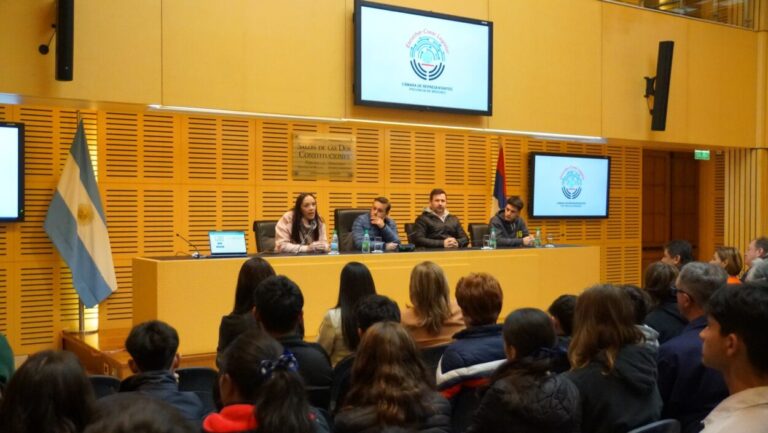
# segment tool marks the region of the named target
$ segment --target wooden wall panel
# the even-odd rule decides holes
[[[725,198],[724,202],[725,214],[724,244],[737,247],[743,253],[751,240],[759,236],[768,236],[768,189],[765,185],[768,180],[768,149],[755,149],[729,150],[726,154],[724,163],[725,173]]]

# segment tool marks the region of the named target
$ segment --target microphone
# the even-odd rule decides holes
[[[195,249],[195,252],[191,254],[192,257],[196,259],[200,258],[201,256],[198,248],[192,243],[179,233],[177,231],[176,236],[180,238],[184,241],[190,246]]]

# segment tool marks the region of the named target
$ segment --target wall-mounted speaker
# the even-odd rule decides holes
[[[664,131],[666,127],[666,122],[670,83],[673,53],[674,47],[674,41],[661,41],[659,45],[657,63],[657,69],[653,94],[654,94],[654,100],[652,112],[652,130],[657,131]]]
[[[56,46],[56,69],[55,78],[59,81],[72,81],[73,77],[73,55],[74,33],[74,0],[58,0],[57,5]]]

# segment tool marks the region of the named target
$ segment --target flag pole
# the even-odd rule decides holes
[[[82,301],[83,300],[78,300],[78,330],[80,334],[84,334],[86,333],[85,328],[85,307]]]

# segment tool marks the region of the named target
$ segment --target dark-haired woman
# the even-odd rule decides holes
[[[331,362],[334,366],[356,349],[359,342],[358,328],[355,313],[355,308],[359,300],[371,294],[376,294],[375,283],[368,268],[364,264],[357,262],[350,262],[341,270],[339,293],[336,306],[328,311],[324,317],[319,329],[318,342],[330,357]]]
[[[541,310],[530,308],[523,308],[510,313],[504,322],[503,333],[507,360],[491,377],[491,386],[486,392],[467,432],[472,433],[488,432],[543,433],[562,433],[579,432],[581,419],[578,390],[572,382],[550,371],[556,344],[555,331],[549,316]]]
[[[254,290],[259,283],[268,277],[275,275],[275,271],[267,261],[259,257],[254,257],[244,262],[239,272],[236,289],[234,306],[231,313],[222,317],[219,329],[219,337],[217,349],[217,361],[224,349],[241,333],[258,326],[252,312],[254,305],[253,294]]]
[[[334,432],[341,433],[379,432],[391,427],[393,431],[424,432],[437,433],[450,431],[450,403],[432,388],[428,372],[421,360],[415,344],[409,334],[398,322],[380,322],[371,326],[362,337],[352,369],[352,386],[346,399],[347,405],[336,415]]]
[[[643,344],[643,335],[634,323],[635,314],[630,299],[621,288],[610,285],[599,285],[588,289],[579,296],[576,305],[573,336],[569,349],[569,357],[573,368],[565,375],[578,387],[582,404],[582,420],[581,431],[593,433],[607,433],[628,431],[660,419],[662,403],[657,384],[657,368],[655,353]]]
[[[222,410],[205,418],[203,422],[203,431],[210,433],[233,433],[246,432],[269,433],[311,433],[328,432],[329,428],[320,414],[309,406],[302,380],[297,370],[297,362],[294,356],[283,348],[276,340],[260,329],[252,329],[238,336],[227,348],[222,355],[219,373],[219,385]]]
[[[0,405],[0,433],[78,433],[83,431],[92,418],[95,398],[92,387],[78,359],[71,352],[50,350],[34,354],[16,371],[9,382]]]
[[[277,223],[275,229],[275,251],[281,253],[301,253],[324,252],[329,251],[329,246],[327,242],[326,227],[324,222],[317,212],[317,205],[316,198],[311,193],[300,193],[297,198],[293,209],[285,213]]]
[[[674,285],[679,272],[675,266],[660,261],[652,263],[646,268],[644,276],[645,285],[644,289],[650,296],[652,306],[645,318],[644,323],[659,333],[658,340],[660,345],[680,334],[688,322],[679,312],[676,298],[671,289]]]

